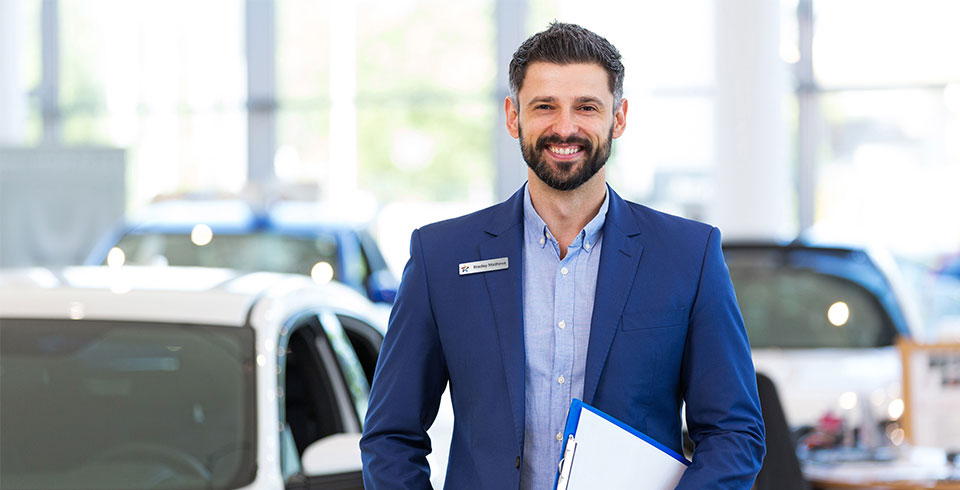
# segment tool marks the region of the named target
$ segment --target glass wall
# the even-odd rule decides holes
[[[948,0],[927,0],[912,2],[849,0],[840,2],[813,2],[813,87],[819,115],[815,167],[816,190],[814,214],[818,226],[841,230],[880,242],[901,253],[922,257],[960,250],[960,219],[955,215],[960,208],[960,194],[955,191],[960,178],[960,59],[955,52],[960,43],[960,32],[954,25],[960,16],[960,3]]]
[[[120,0],[59,1],[61,142],[66,145],[104,145],[128,149],[128,194],[132,207],[142,206],[157,195],[195,191],[236,193],[244,186],[246,171],[246,95],[242,0],[135,2]]]
[[[129,210],[137,209],[160,195],[195,193],[221,195],[242,193],[247,183],[247,143],[263,136],[247,131],[249,71],[276,78],[274,92],[256,106],[276,123],[270,190],[283,197],[328,198],[333,188],[360,196],[375,213],[404,257],[409,226],[493,203],[500,101],[496,96],[496,0],[439,1],[227,0],[153,2],[121,0],[25,0],[4,8],[22,20],[16,75],[26,107],[16,143],[33,146],[44,140],[44,122],[55,122],[64,145],[108,145],[127,149]],[[783,91],[796,94],[786,105],[784,126],[795,132],[795,194],[781,196],[795,204],[801,225],[873,238],[899,251],[929,258],[960,250],[960,193],[953,192],[960,177],[960,58],[954,54],[960,35],[952,21],[960,16],[960,3],[950,0],[781,0],[781,59],[797,76]],[[627,131],[615,146],[607,175],[620,194],[670,212],[702,220],[717,196],[717,99],[717,2],[713,0],[625,3],[619,1],[529,0],[516,6],[530,35],[556,20],[579,23],[607,37],[621,49],[627,69],[625,95],[630,102]],[[43,112],[42,46],[53,38],[60,50],[55,110]],[[275,29],[272,66],[252,66],[245,51],[251,28]],[[249,5],[273,5],[273,19],[245,19]],[[43,10],[57,7],[57,25],[43,29]],[[404,226],[393,225],[406,216],[417,216]]]
[[[357,20],[357,102],[359,187],[371,191],[382,201],[414,198],[418,200],[456,202],[472,201],[489,202],[493,199],[493,143],[496,115],[501,106],[492,96],[497,67],[494,63],[494,41],[493,2],[488,0],[403,2],[379,2],[368,0],[360,3]]]
[[[37,145],[43,137],[42,110],[38,95],[42,73],[41,21],[41,0],[0,1],[0,146],[13,145]]]
[[[292,184],[303,184],[313,189],[324,178],[329,160],[330,82],[331,22],[330,9],[327,2],[291,1],[276,2],[276,20],[277,120],[277,146],[274,168],[279,180]]]

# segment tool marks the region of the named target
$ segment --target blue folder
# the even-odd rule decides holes
[[[635,490],[661,490],[674,488],[690,462],[674,451],[621,421],[578,399],[573,399],[569,410],[564,435],[563,458],[560,462],[555,486],[555,490],[577,490],[602,488],[606,490],[628,489]]]

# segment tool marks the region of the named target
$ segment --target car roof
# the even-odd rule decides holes
[[[824,263],[814,268],[824,272],[829,272],[855,282],[875,295],[887,311],[899,332],[917,338],[923,337],[922,323],[917,305],[907,289],[906,281],[902,276],[891,254],[883,248],[835,241],[816,241],[803,237],[790,241],[766,240],[725,240],[722,246],[725,254],[735,253],[771,253],[810,252],[822,257],[830,257],[838,260],[857,264],[856,268],[868,267],[877,273],[872,279],[852,270],[829,270],[833,265]],[[804,265],[810,267],[816,266],[813,262],[806,261]]]
[[[256,207],[241,199],[218,199],[214,200],[174,200],[157,202],[139,210],[126,224],[125,229],[136,232],[188,233],[198,223],[209,225],[213,231],[220,233],[246,233],[259,230],[270,230],[276,232],[310,229],[351,229],[364,228],[367,221],[346,217],[342,210],[335,210],[323,203],[302,201],[277,201],[264,208]]]
[[[374,315],[373,305],[351,288],[335,282],[317,284],[308,276],[262,272],[247,273],[225,269],[191,267],[78,266],[59,269],[32,268],[0,270],[0,318],[52,318],[174,322],[240,326],[248,325],[252,308],[259,303],[283,303],[286,309],[311,306],[343,311],[353,311],[364,319]],[[295,301],[276,299],[290,297],[300,298]]]

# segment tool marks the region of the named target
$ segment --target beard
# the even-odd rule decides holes
[[[576,137],[561,138],[555,135],[547,136],[542,136],[533,144],[527,144],[524,139],[522,129],[518,128],[522,155],[528,166],[540,180],[555,190],[568,191],[576,189],[589,180],[604,166],[610,155],[612,143],[613,126],[612,124],[608,136],[596,147],[587,139]],[[547,162],[544,152],[547,145],[571,144],[580,146],[584,154],[578,166],[577,161],[567,162],[560,162],[552,165]]]

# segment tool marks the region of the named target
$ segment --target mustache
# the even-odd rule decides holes
[[[541,151],[548,145],[577,145],[583,147],[584,150],[589,153],[592,149],[592,145],[589,140],[579,137],[573,136],[565,138],[562,138],[556,135],[548,135],[539,137],[535,147],[537,151]]]

